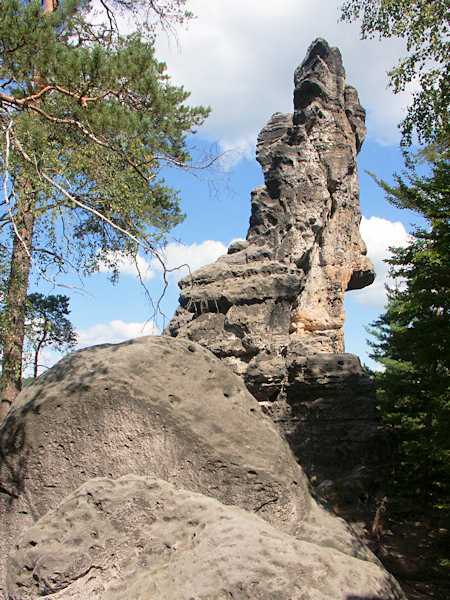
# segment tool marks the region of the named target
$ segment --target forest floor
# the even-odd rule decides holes
[[[386,503],[386,511],[383,515],[379,535],[375,536],[371,533],[371,525],[370,520],[364,523],[353,515],[344,515],[344,511],[337,511],[349,520],[378,557],[388,571],[396,577],[409,600],[450,600],[450,514],[442,510],[427,509],[408,500],[389,498]]]
[[[450,600],[450,554],[449,515],[437,510],[424,510],[419,507],[398,501],[388,506],[385,518],[383,532],[377,545],[374,549],[377,555],[384,565],[398,580],[402,586],[409,600]]]

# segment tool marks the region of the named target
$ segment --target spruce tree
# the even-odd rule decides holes
[[[449,502],[450,448],[450,234],[449,226],[450,208],[449,163],[441,156],[431,164],[431,175],[426,177],[396,178],[396,186],[382,184],[392,202],[400,207],[416,210],[427,220],[427,226],[415,229],[410,244],[404,248],[395,248],[390,262],[392,276],[398,284],[388,291],[388,301],[385,312],[373,323],[370,331],[376,338],[371,343],[373,350],[372,357],[384,366],[384,370],[375,374],[378,398],[383,417],[396,431],[399,443],[398,458],[395,479],[402,491],[424,501],[442,505]]]

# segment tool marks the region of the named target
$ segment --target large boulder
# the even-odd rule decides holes
[[[57,509],[48,513],[19,537],[8,561],[9,600],[36,600],[42,596],[60,600],[78,599],[99,600],[135,600],[147,598],[154,600],[228,599],[265,600],[283,599],[346,600],[350,598],[400,598],[401,594],[394,580],[388,577],[379,565],[365,562],[333,549],[297,539],[274,527],[253,513],[234,506],[227,506],[213,498],[179,488],[159,478],[130,475],[115,480],[100,478],[90,480],[64,499]]]
[[[116,479],[126,475],[151,476],[173,484],[176,488],[209,496],[226,505],[233,505],[255,514],[279,532],[310,543],[328,556],[331,548],[338,555],[355,558],[363,578],[372,573],[377,560],[343,521],[316,504],[309,492],[307,479],[284,440],[240,379],[206,349],[187,340],[149,337],[115,345],[99,346],[72,353],[34,382],[20,394],[0,430],[0,552],[3,562],[14,544],[19,544],[11,556],[12,566],[4,595],[16,593],[23,574],[20,565],[34,573],[34,567],[27,559],[21,564],[16,552],[24,548],[18,537],[89,479],[99,477]],[[384,598],[400,598],[401,594],[387,574],[380,575],[370,592],[376,598],[379,588],[396,590]],[[65,549],[53,545],[50,552],[64,563]],[[63,503],[62,513],[76,500],[78,493]],[[82,493],[89,499],[88,486]]]

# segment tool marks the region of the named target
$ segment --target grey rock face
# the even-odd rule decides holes
[[[21,392],[0,430],[0,570],[11,547],[19,535],[87,480],[97,477],[117,478],[130,474],[160,478],[188,491],[203,494],[254,513],[278,530],[326,548],[367,561],[377,561],[342,520],[325,511],[311,498],[304,473],[270,418],[265,415],[257,401],[250,395],[242,381],[208,350],[187,340],[178,340],[163,336],[139,339],[121,344],[95,347],[72,353]],[[16,584],[13,574],[8,589]],[[59,553],[55,550],[55,562],[59,561]]]
[[[264,172],[265,184],[252,192],[252,210],[247,240],[233,244],[226,255],[181,281],[180,305],[165,333],[194,340],[208,347],[235,372],[243,377],[248,388],[278,424],[307,472],[321,480],[347,475],[363,466],[380,475],[387,464],[391,443],[376,414],[374,392],[357,359],[343,354],[344,295],[347,290],[365,287],[374,280],[374,271],[359,233],[360,213],[356,158],[365,137],[364,113],[355,89],[347,85],[339,51],[320,39],[311,44],[305,59],[295,72],[294,113],[273,115],[258,137],[257,158]],[[328,378],[322,375],[331,368]],[[347,368],[339,368],[342,360]]]
[[[355,598],[401,599],[403,595],[397,584],[379,565],[351,557],[336,550],[298,539],[274,527],[256,515],[235,506],[228,506],[210,497],[182,489],[159,478],[129,475],[116,480],[101,478],[91,479],[65,498],[54,511],[50,511],[20,536],[7,561],[10,600],[34,600],[44,595],[55,599],[130,600],[149,598],[156,600],[189,600],[193,599],[224,600],[228,598],[252,600],[294,599],[337,600]]]
[[[306,478],[287,445],[241,380],[207,350],[187,340],[151,337],[121,344],[96,347],[72,353],[23,391],[0,429],[0,479],[4,492],[0,493],[0,555],[2,563],[11,548],[3,597],[31,599],[43,594],[56,598],[143,598],[148,585],[154,585],[155,598],[205,597],[265,598],[274,585],[279,585],[276,597],[289,599],[300,584],[298,568],[309,570],[312,579],[304,589],[305,598],[325,598],[334,585],[343,592],[368,588],[378,598],[402,598],[400,590],[344,522],[321,508],[310,496]],[[218,589],[214,589],[215,570],[202,572],[205,565],[212,565],[216,559],[224,574]],[[269,569],[275,555],[285,543],[286,550]],[[252,550],[260,553],[257,565],[251,566]],[[352,582],[346,572],[360,574]],[[237,506],[245,510],[229,509],[222,504]],[[108,479],[134,475],[114,482]],[[101,476],[109,480],[88,480]]]

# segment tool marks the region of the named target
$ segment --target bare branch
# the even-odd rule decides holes
[[[107,18],[108,18],[111,30],[118,32],[118,25],[114,13],[109,7],[105,0],[100,0],[100,2],[106,12]]]

